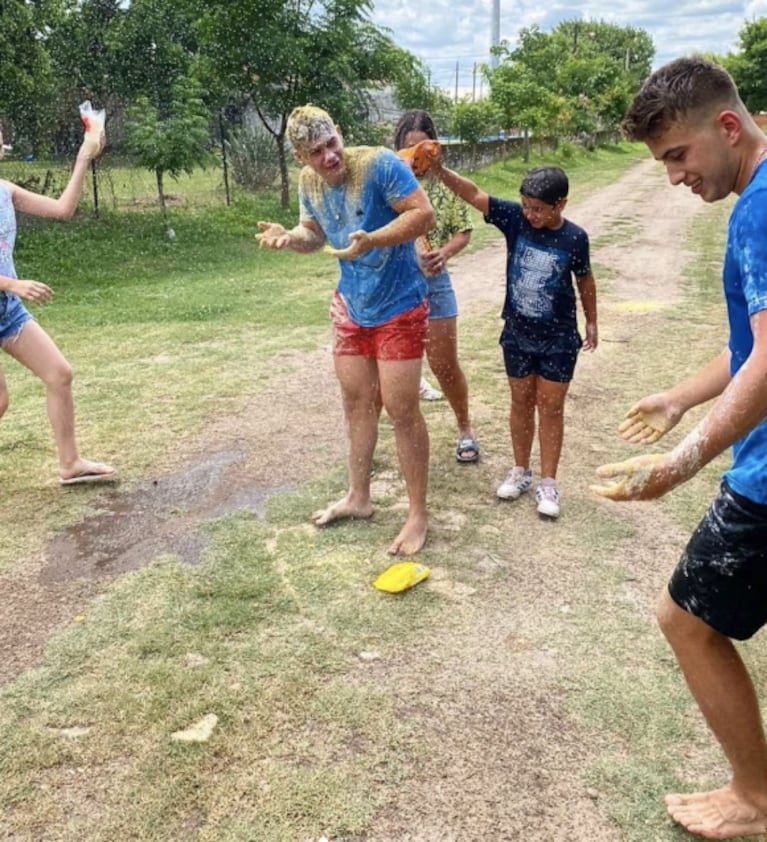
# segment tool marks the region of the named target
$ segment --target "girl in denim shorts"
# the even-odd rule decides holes
[[[83,143],[78,153],[71,177],[61,196],[55,199],[30,192],[8,181],[0,180],[0,348],[39,377],[46,386],[48,414],[59,458],[59,479],[62,485],[96,482],[113,481],[117,475],[115,469],[108,465],[88,460],[80,456],[76,445],[71,367],[54,342],[27,310],[21,300],[43,305],[51,299],[52,291],[46,284],[32,280],[19,279],[16,274],[13,258],[16,233],[16,211],[47,218],[68,219],[73,216],[79,201],[86,171],[91,158],[100,152],[103,138],[97,150],[89,143]],[[0,418],[9,405],[7,383],[0,368]],[[0,132],[0,159],[3,154],[2,134]]]

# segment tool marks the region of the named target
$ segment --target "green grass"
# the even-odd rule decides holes
[[[270,500],[266,520],[239,514],[207,523],[208,546],[201,565],[189,568],[168,555],[112,582],[48,643],[39,664],[8,685],[0,696],[0,828],[20,839],[284,842],[318,837],[320,830],[334,839],[363,839],[375,816],[408,781],[417,736],[393,688],[363,678],[359,654],[374,651],[385,663],[453,625],[455,606],[425,587],[390,599],[369,586],[383,564],[377,549],[386,545],[401,514],[394,493],[379,501],[375,520],[327,530],[306,529],[304,519],[313,502],[343,487],[344,469],[340,466]],[[55,288],[54,303],[37,314],[75,365],[78,426],[83,450],[118,464],[129,488],[219,415],[238,412],[258,389],[284,375],[275,358],[284,349],[314,349],[327,340],[327,305],[336,277],[335,264],[320,254],[293,259],[257,248],[253,240],[256,219],[294,220],[296,209],[282,215],[274,198],[238,197],[233,204],[171,212],[177,239],[169,241],[157,209],[102,213],[96,221],[87,212],[68,226],[24,223],[16,255],[21,276],[42,279]],[[660,640],[650,636],[628,604],[606,613],[627,580],[625,568],[609,561],[632,536],[631,528],[610,510],[574,496],[567,514],[575,528],[559,535],[564,560],[596,558],[579,571],[584,599],[556,644],[570,654],[573,670],[558,680],[565,707],[602,749],[598,764],[583,774],[609,796],[609,812],[626,841],[682,839],[658,815],[657,792],[675,784],[678,756],[690,738],[689,700]],[[41,386],[17,365],[7,364],[12,405],[0,428],[0,456],[9,503],[0,509],[0,568],[23,574],[53,533],[88,514],[91,494],[63,495],[51,485],[54,463]],[[421,559],[490,601],[494,588],[514,586],[502,572],[478,582],[471,559],[507,550],[510,522],[505,508],[487,505],[488,472],[443,467],[432,475],[434,530]],[[508,397],[497,372],[497,321],[484,321],[461,334],[461,348],[486,440],[506,438]],[[714,218],[695,237],[701,261],[689,272],[690,295],[697,303],[690,344],[706,337],[706,321],[719,311],[712,291],[722,220]],[[563,150],[574,199],[611,181],[645,153],[635,145],[598,150],[592,157]],[[663,516],[687,530],[713,482],[706,473],[663,502]],[[530,160],[495,166],[473,176],[495,195],[514,197]],[[220,718],[213,739],[206,745],[175,744],[169,735],[211,712]],[[607,381],[600,413],[611,420],[625,410],[625,391]],[[671,314],[655,324],[657,366],[669,363]],[[454,434],[448,423],[429,424],[433,450],[448,453]],[[393,437],[383,432],[376,461],[394,465]],[[648,351],[647,367],[631,383],[632,393],[650,385],[655,364]],[[552,629],[535,629],[535,645],[549,646]],[[530,541],[528,563],[535,564],[547,549]],[[474,247],[484,243],[490,227],[478,226]],[[756,650],[749,655],[763,674],[765,666]],[[65,736],[70,728],[85,729],[79,739]]]

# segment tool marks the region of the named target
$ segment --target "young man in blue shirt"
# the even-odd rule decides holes
[[[676,425],[688,409],[714,399],[708,413],[690,434],[668,454],[642,456],[598,469],[598,476],[613,482],[593,487],[596,493],[613,500],[657,499],[692,476],[730,446],[734,460],[722,479],[720,491],[690,540],[658,604],[658,621],[676,656],[692,694],[724,752],[732,770],[731,780],[721,789],[687,795],[666,795],[666,807],[672,818],[691,832],[710,838],[721,839],[767,833],[767,748],[755,687],[731,639],[747,640],[767,622],[767,237],[767,139],[747,111],[730,76],[720,66],[699,57],[674,60],[654,73],[636,96],[623,122],[627,137],[645,142],[656,159],[665,165],[671,185],[684,185],[706,202],[717,202],[733,193],[739,196],[730,216],[723,274],[729,325],[729,344],[698,373],[662,392],[644,398],[631,408],[620,429],[627,442],[651,444]]]
[[[434,214],[427,197],[408,166],[391,151],[382,147],[346,147],[329,114],[312,105],[293,109],[286,130],[297,160],[304,165],[299,180],[300,220],[290,231],[277,223],[258,222],[261,233],[255,236],[262,247],[308,252],[323,248],[339,259],[340,277],[331,306],[334,340],[334,366],[341,388],[349,438],[349,490],[344,498],[313,514],[317,526],[347,517],[369,518],[373,511],[370,494],[370,473],[378,432],[378,393],[394,427],[398,456],[407,487],[409,506],[406,522],[388,550],[392,555],[410,555],[422,549],[427,533],[426,499],[429,451],[428,433],[419,405],[419,385],[428,318],[427,283],[418,266],[413,241],[434,227]]]

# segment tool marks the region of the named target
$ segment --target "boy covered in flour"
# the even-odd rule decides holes
[[[645,500],[660,497],[698,472],[715,457],[732,447],[732,464],[724,474],[719,492],[690,540],[660,598],[656,615],[693,695],[731,767],[731,780],[718,790],[665,797],[669,815],[689,831],[716,840],[767,833],[767,747],[755,687],[732,640],[747,640],[767,623],[767,236],[767,138],[748,113],[730,76],[720,66],[698,57],[675,60],[653,73],[636,96],[623,122],[628,138],[645,142],[656,159],[665,165],[671,185],[684,185],[706,202],[717,202],[733,193],[738,196],[730,217],[722,280],[729,320],[729,344],[698,373],[662,392],[644,398],[631,408],[620,429],[625,440],[650,445],[678,423],[689,408],[714,400],[703,420],[670,453],[642,456],[599,468],[597,474],[609,483],[593,487],[596,493],[613,500]]]
[[[370,493],[371,464],[378,436],[378,391],[393,425],[399,462],[406,482],[409,504],[406,522],[387,551],[397,555],[410,555],[422,549],[427,533],[426,499],[429,450],[428,432],[419,405],[419,383],[428,319],[427,282],[419,268],[413,241],[434,227],[434,213],[424,191],[408,167],[393,152],[381,147],[344,147],[341,135],[327,112],[311,105],[295,108],[288,119],[287,134],[297,160],[304,165],[299,180],[300,220],[290,231],[274,222],[258,222],[261,233],[255,236],[262,247],[308,253],[323,247],[339,259],[340,277],[331,305],[334,365],[341,389],[349,442],[348,465],[349,488],[345,497],[312,515],[317,526],[347,517],[368,518],[373,511]]]
[[[495,491],[500,499],[516,500],[533,487],[531,460],[537,414],[541,477],[535,492],[537,512],[544,518],[555,519],[560,516],[560,489],[556,478],[563,445],[565,401],[580,350],[593,351],[598,345],[596,283],[591,269],[588,233],[564,216],[570,184],[566,175],[558,166],[539,166],[527,172],[520,187],[520,202],[491,196],[474,182],[446,167],[440,155],[430,169],[448,189],[482,213],[486,222],[495,225],[504,235],[507,247],[506,292],[502,315],[504,324],[500,339],[510,393],[509,423],[514,465]],[[585,340],[579,333],[576,314],[577,295],[580,299],[585,317]]]

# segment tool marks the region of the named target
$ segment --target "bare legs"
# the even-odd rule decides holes
[[[474,434],[469,415],[469,401],[467,380],[459,364],[457,353],[457,318],[451,318],[429,320],[426,349],[429,365],[437,380],[455,415],[460,438],[473,438]]]
[[[343,406],[349,440],[348,467],[349,490],[344,498],[322,510],[316,511],[312,516],[316,524],[322,526],[338,519],[349,517],[365,518],[370,517],[373,511],[370,495],[370,470],[378,434],[378,411],[376,405],[379,385],[376,359],[358,356],[334,356],[335,370],[341,386]]]
[[[316,525],[324,525],[344,517],[369,517],[373,512],[370,494],[370,470],[378,433],[378,406],[379,383],[381,400],[393,423],[398,457],[408,492],[409,506],[407,519],[399,534],[388,550],[389,554],[408,555],[418,552],[424,544],[427,530],[426,496],[429,450],[427,429],[419,406],[418,389],[422,360],[383,361],[365,357],[336,355],[334,359],[336,371],[341,387],[349,440],[349,490],[343,499],[313,514]]]
[[[658,618],[661,629],[672,647],[688,685],[701,711],[729,761],[733,776],[727,786],[711,792],[665,796],[669,815],[689,831],[714,840],[767,833],[767,749],[759,707],[752,682],[740,657],[731,641],[679,607],[665,589],[658,604]]]
[[[74,407],[72,392],[72,369],[48,334],[35,321],[28,321],[17,336],[9,340],[3,345],[3,349],[43,381],[46,387],[47,411],[58,453],[60,477],[65,480],[84,474],[111,478],[117,474],[110,466],[89,461],[80,456],[76,445]],[[0,416],[8,406],[7,388],[3,377],[0,381]]]
[[[535,432],[535,417],[537,409],[539,426],[538,430],[542,477],[555,479],[562,448],[564,433],[564,405],[569,383],[554,382],[535,375],[522,378],[508,377],[511,395],[510,429],[515,465],[528,469]]]

